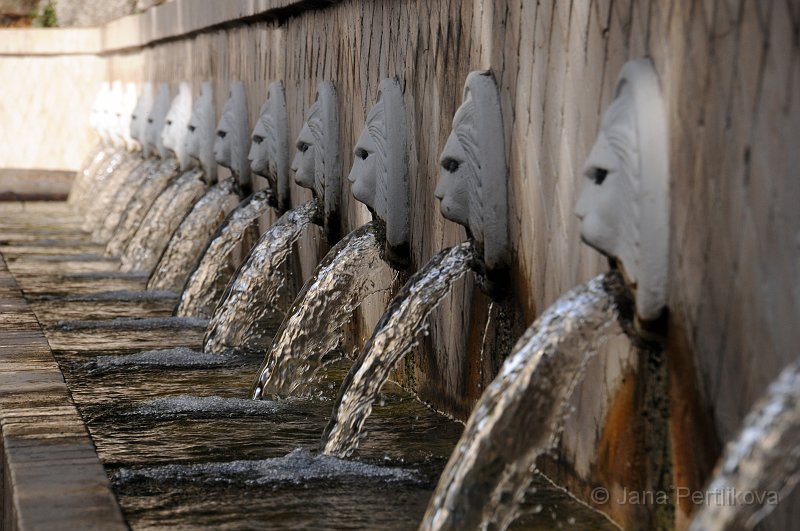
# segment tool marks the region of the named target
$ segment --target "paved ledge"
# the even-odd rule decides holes
[[[163,40],[173,39],[212,29],[252,18],[268,18],[280,20],[309,9],[314,9],[336,3],[341,0],[176,0],[149,9],[142,14],[125,17],[107,23],[102,29],[104,51],[109,52],[141,47]]]
[[[49,170],[13,169],[7,168],[0,168],[0,201],[64,201],[67,197],[75,175],[74,171]]]
[[[149,9],[145,12],[120,18],[98,27],[53,29],[29,28],[0,30],[0,55],[94,55],[141,48],[161,41],[185,37],[196,33],[253,19],[270,19],[281,20],[309,9],[315,9],[335,3],[340,0],[175,0]]]
[[[93,28],[14,28],[0,30],[0,55],[60,55],[97,54],[102,52],[103,34],[103,27],[95,27]]]
[[[61,373],[39,324],[0,254],[0,455],[0,490],[2,529],[17,530],[52,529],[82,529],[123,530],[127,527],[93,443],[75,407]]]

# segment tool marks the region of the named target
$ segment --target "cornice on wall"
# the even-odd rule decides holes
[[[149,9],[145,12],[120,18],[101,26],[89,28],[17,28],[0,30],[0,55],[92,55],[113,53],[138,49],[160,42],[182,38],[198,33],[224,27],[247,23],[253,20],[281,20],[298,14],[309,9],[317,9],[335,3],[339,0],[230,0],[223,2],[216,0],[176,0]]]

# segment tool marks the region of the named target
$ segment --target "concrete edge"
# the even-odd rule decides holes
[[[204,31],[257,19],[281,20],[311,9],[316,9],[336,3],[340,0],[176,0],[153,7],[142,13],[126,16],[109,22],[102,26],[86,28],[60,28],[52,29],[36,28],[6,29],[0,30],[0,55],[24,56],[37,55],[95,55],[134,50],[162,41],[186,37]]]
[[[123,530],[128,528],[88,431],[74,404],[63,377],[36,318],[0,253],[0,456],[0,498],[2,517],[2,529],[86,529]]]
[[[63,201],[68,195],[75,176],[75,171],[27,169],[0,168],[0,202],[7,201]]]

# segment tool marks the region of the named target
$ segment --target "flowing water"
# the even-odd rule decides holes
[[[233,210],[218,229],[184,288],[176,314],[180,316],[190,316],[210,318],[233,272],[230,257],[241,241],[249,227],[263,214],[269,210],[269,191],[261,191],[252,195]]]
[[[351,317],[354,309],[372,292],[389,287],[380,285],[380,279],[390,277],[390,267],[380,258],[384,239],[383,226],[378,222],[372,222],[350,233],[332,249],[320,263],[311,279],[305,284],[288,313],[274,339],[260,370],[253,392],[253,398],[304,394],[312,389],[316,381],[316,373],[324,364],[337,360],[331,354],[339,345],[343,327]]]
[[[587,362],[611,334],[623,333],[618,323],[617,297],[622,293],[624,284],[616,272],[598,277],[566,293],[540,316],[518,342],[496,378],[481,397],[470,418],[456,450],[452,454],[425,515],[421,530],[464,529],[505,529],[520,516],[520,507],[535,471],[537,458],[549,452],[557,442],[566,416],[571,392],[581,378]]]
[[[109,184],[113,184],[117,175],[117,171],[125,165],[132,158],[128,152],[124,150],[115,150],[103,161],[94,176],[93,182],[91,182],[85,191],[80,207],[81,211],[85,215],[91,212],[95,205],[97,198]]]
[[[177,292],[181,290],[212,235],[236,202],[237,196],[234,191],[233,181],[229,179],[214,185],[195,205],[177,229],[157,265],[148,285],[148,290],[167,290]]]
[[[76,403],[96,445],[126,519],[132,529],[174,528],[365,529],[410,530],[417,528],[437,480],[464,427],[432,411],[390,381],[383,389],[371,415],[370,438],[360,445],[357,459],[344,460],[318,453],[319,435],[329,418],[332,400],[347,370],[347,364],[327,365],[318,396],[277,401],[247,399],[248,386],[261,358],[245,354],[207,354],[187,348],[134,352],[126,335],[97,338],[99,330],[86,327],[74,331],[73,342],[55,352]],[[548,530],[553,528],[552,514],[569,514],[579,529],[608,529],[605,521],[546,483],[537,484],[538,521],[526,521],[527,529]],[[103,342],[104,351],[94,352],[82,349],[93,340]]]
[[[785,499],[800,480],[800,361],[796,361],[785,369],[769,387],[765,395],[754,407],[745,419],[743,428],[738,437],[726,446],[723,457],[706,489],[702,507],[692,522],[691,531],[721,531],[737,529],[752,529]]]
[[[91,203],[85,212],[84,221],[82,228],[85,232],[90,233],[102,226],[105,218],[109,211],[117,193],[122,186],[128,181],[129,177],[136,174],[135,170],[141,160],[129,153],[125,153],[120,163],[104,180],[103,185],[93,190],[94,194]]]
[[[343,460],[316,453],[318,437],[330,412],[330,397],[277,402],[246,400],[247,386],[259,360],[249,357],[220,358],[178,367],[172,364],[179,355],[166,355],[157,361],[158,353],[132,354],[139,362],[124,363],[124,355],[90,358],[61,352],[58,356],[75,400],[95,442],[125,516],[132,529],[168,528],[373,529],[408,530],[416,528],[435,481],[463,426],[434,413],[395,386],[386,389],[382,406],[376,408],[373,436],[357,460]]]
[[[67,206],[76,206],[83,201],[86,191],[94,180],[97,172],[101,164],[111,152],[101,144],[98,144],[95,148],[88,153],[84,161],[80,171],[78,171],[69,193],[67,201]]]
[[[454,282],[469,270],[475,260],[474,247],[469,241],[440,252],[422,269],[415,274],[392,301],[371,336],[349,373],[341,389],[330,421],[323,436],[322,447],[325,454],[346,457],[356,449],[364,423],[371,412],[375,401],[398,361],[414,347],[418,338],[427,328],[427,318],[440,301],[449,291]]]
[[[156,199],[136,233],[130,241],[125,253],[122,257],[121,271],[153,271],[168,244],[172,236],[195,203],[206,192],[206,184],[203,179],[203,172],[199,168],[183,174]]]
[[[324,366],[319,372],[318,393],[276,401],[247,399],[252,379],[262,357],[240,353],[207,353],[200,351],[204,320],[158,319],[157,309],[143,306],[140,318],[58,323],[73,316],[56,302],[46,299],[54,290],[83,305],[111,305],[114,297],[127,301],[146,300],[151,294],[132,291],[87,295],[70,294],[73,288],[107,291],[117,282],[136,280],[141,290],[147,277],[140,274],[80,274],[64,271],[48,279],[40,275],[25,278],[43,294],[32,306],[43,324],[73,398],[89,430],[126,519],[132,529],[176,528],[365,529],[409,530],[417,527],[439,476],[464,426],[433,412],[390,381],[375,402],[370,423],[370,438],[361,444],[356,458],[346,460],[318,453],[319,436],[330,417],[332,401],[349,366],[343,361]],[[525,521],[528,529],[551,529],[553,513],[569,513],[579,528],[603,529],[595,516],[551,486],[538,485],[537,502],[545,507],[538,522]],[[372,254],[375,238],[366,226],[362,236]],[[339,253],[338,260],[357,261],[356,253]],[[46,316],[40,312],[44,303],[49,304]]]
[[[109,319],[147,315],[165,317],[172,315],[178,300],[181,286],[173,287],[174,291],[154,285],[151,277],[146,292],[137,273],[110,273],[106,276],[97,276],[90,280],[93,290],[89,292],[75,285],[74,281],[64,278],[66,290],[55,284],[59,282],[58,278],[42,276],[40,271],[38,275],[27,277],[24,283],[30,293],[39,295],[33,303],[38,314],[48,321],[60,315],[62,320]],[[213,188],[198,202],[173,236],[161,262],[165,268],[155,273],[177,276],[188,276],[188,271],[197,259],[197,255],[207,243],[204,234],[210,233],[208,226],[218,224],[223,213],[235,200],[230,183],[221,183]],[[125,279],[131,289],[141,287],[142,291],[130,290],[124,285],[119,285],[117,281]],[[101,287],[109,288],[109,291],[101,291]]]
[[[265,347],[282,321],[292,299],[287,280],[286,262],[291,253],[292,246],[300,236],[304,228],[312,222],[318,211],[317,203],[313,200],[284,214],[264,233],[226,289],[211,319],[204,343],[204,350],[211,352],[221,352],[228,349],[239,349],[246,350]]]
[[[155,158],[142,159],[143,160],[129,176],[127,180],[120,186],[115,195],[112,202],[108,206],[108,210],[105,216],[95,229],[92,235],[92,241],[105,244],[109,241],[124,215],[140,186],[158,169],[160,161]]]
[[[129,154],[123,150],[108,150],[96,168],[93,174],[85,181],[85,187],[76,199],[75,204],[79,212],[84,213],[88,212],[92,207],[97,194],[102,190],[116,171],[128,158]]]
[[[170,158],[162,161],[159,165],[158,170],[149,175],[137,190],[132,200],[125,210],[113,235],[106,246],[106,255],[113,256],[121,256],[127,247],[130,240],[134,235],[150,209],[153,203],[172,181],[178,170],[178,162],[174,159]]]

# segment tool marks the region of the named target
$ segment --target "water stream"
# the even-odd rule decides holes
[[[85,232],[91,233],[102,226],[105,218],[111,208],[113,202],[118,191],[128,180],[131,175],[136,175],[136,169],[142,160],[126,152],[119,164],[112,172],[108,174],[101,186],[94,188],[94,196],[85,213],[82,228]]]
[[[104,218],[96,227],[92,235],[92,241],[105,244],[110,240],[139,188],[158,168],[160,161],[154,158],[149,158],[143,160],[129,176],[129,177],[118,189],[112,201],[108,206],[108,211]]]
[[[148,284],[148,290],[164,290],[178,292],[183,288],[189,275],[216,229],[236,202],[237,196],[234,191],[233,181],[229,179],[214,185],[195,205],[174,233],[156,268]]]
[[[330,328],[315,340],[296,337],[297,343],[323,345],[319,350],[310,349],[311,369],[296,378],[315,384],[317,391],[279,401],[247,399],[253,374],[260,368],[261,354],[200,351],[205,320],[163,318],[157,300],[169,300],[170,292],[143,292],[146,274],[70,273],[71,262],[59,261],[60,273],[49,277],[35,271],[20,280],[36,288],[41,298],[31,300],[109,477],[130,528],[312,528],[409,530],[417,527],[438,478],[464,426],[434,412],[390,381],[382,385],[371,408],[370,437],[360,443],[357,460],[319,453],[319,436],[329,419],[336,392],[349,369],[349,362],[335,354],[316,360],[315,355],[339,346],[340,325]],[[382,226],[369,224],[353,232],[328,255],[298,300],[307,305],[297,318],[343,323],[363,296],[384,289],[373,277],[392,278],[387,265],[381,260]],[[524,524],[529,529],[551,529],[551,510],[566,514],[584,528],[607,529],[602,520],[549,485],[537,484],[537,502],[548,508]],[[220,228],[207,250],[235,247],[234,222],[247,227],[263,210],[256,197],[229,216],[227,226]],[[301,229],[288,224],[306,225],[315,208],[307,204],[280,228],[270,256],[279,258],[284,249]],[[85,320],[113,317],[115,301],[148,301],[136,319]],[[85,305],[89,313],[80,316],[50,298],[56,293]],[[471,246],[460,246],[464,263],[471,261]],[[448,259],[457,250],[450,250],[437,257],[441,269]],[[426,295],[421,283],[421,300],[438,297],[436,287]],[[82,290],[126,289],[107,293],[80,294]],[[281,261],[262,256],[266,270]],[[433,285],[448,282],[430,273]],[[304,367],[308,360],[301,358],[291,361]]]
[[[324,453],[341,457],[349,456],[358,446],[361,432],[376,399],[398,361],[415,346],[419,336],[427,327],[427,318],[456,281],[471,268],[475,258],[473,245],[468,241],[440,252],[422,269],[411,278],[390,304],[342,385],[332,416],[323,436],[322,445]]]
[[[129,160],[130,154],[122,150],[107,152],[91,177],[86,183],[86,187],[78,197],[75,203],[79,211],[85,214],[91,210],[98,193],[100,193],[112,179],[119,167]]]
[[[313,200],[285,213],[263,234],[227,287],[210,321],[204,343],[204,350],[211,352],[220,352],[230,349],[246,350],[266,347],[283,319],[293,298],[287,282],[286,262],[291,253],[292,246],[300,236],[304,228],[311,223],[318,212],[317,201]]]
[[[381,284],[381,278],[391,278],[389,266],[380,258],[384,240],[383,227],[380,222],[371,222],[352,232],[335,245],[320,263],[311,279],[304,285],[288,313],[268,350],[254,387],[253,397],[301,395],[313,389],[317,380],[316,372],[326,364],[337,360],[333,354],[339,345],[343,327],[351,317],[354,309],[371,293],[388,287]]]
[[[465,529],[507,529],[520,515],[520,507],[535,471],[537,458],[549,452],[557,442],[568,411],[568,401],[575,386],[580,380],[587,362],[610,335],[624,332],[618,324],[618,312],[615,301],[625,286],[617,273],[607,273],[575,288],[564,295],[543,313],[517,343],[498,375],[479,400],[440,480],[420,528],[424,530]]]
[[[178,171],[178,162],[171,158],[161,161],[156,172],[151,173],[139,187],[127,207],[106,247],[106,256],[121,256],[127,247],[130,240],[135,234],[154,202],[170,183]]]
[[[180,316],[192,316],[210,318],[233,272],[230,257],[252,224],[269,209],[269,191],[261,191],[250,196],[237,206],[220,226],[209,244],[196,268],[191,274],[184,288],[176,314]]]
[[[382,407],[376,407],[373,436],[357,462],[317,454],[316,443],[330,411],[330,397],[284,401],[253,401],[245,398],[249,381],[260,360],[253,357],[228,358],[217,356],[207,364],[199,363],[180,367],[160,365],[155,353],[136,355],[138,363],[125,364],[124,355],[89,358],[61,352],[58,356],[75,399],[92,436],[131,529],[171,528],[370,529],[408,530],[416,528],[437,477],[463,426],[432,412],[397,387],[386,388]]]
[[[160,194],[149,210],[140,227],[130,241],[125,253],[122,257],[121,271],[152,271],[156,266],[170,239],[197,200],[206,192],[206,186],[201,169],[195,169],[182,174],[176,181]]]
[[[706,489],[702,506],[692,522],[690,531],[724,531],[734,529],[752,529],[784,500],[800,480],[800,361],[796,361],[785,369],[769,387],[765,395],[754,407],[745,419],[743,427],[738,437],[726,446],[723,457]]]
[[[100,143],[89,152],[84,160],[80,171],[77,172],[76,177],[70,190],[67,200],[67,205],[71,207],[76,207],[84,201],[87,190],[96,179],[96,175],[102,163],[110,154],[109,150]]]

